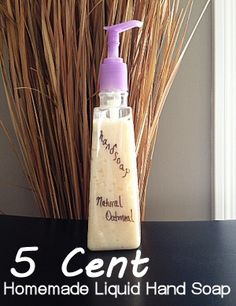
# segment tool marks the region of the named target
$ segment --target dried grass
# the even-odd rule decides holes
[[[90,154],[93,108],[99,104],[97,94],[99,65],[106,52],[104,26],[132,19],[144,20],[144,29],[131,31],[122,35],[121,53],[129,67],[130,92],[129,103],[133,108],[142,218],[144,219],[147,187],[160,116],[168,93],[175,77],[189,41],[184,45],[189,18],[192,7],[192,0],[182,9],[181,1],[161,0],[65,0],[5,0],[0,2],[0,59],[5,90],[12,121],[21,151],[19,158],[44,217],[86,219],[88,210]]]

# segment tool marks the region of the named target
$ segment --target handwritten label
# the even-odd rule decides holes
[[[123,172],[124,175],[121,177],[124,178],[130,173],[130,169],[125,167],[124,164],[119,156],[121,156],[120,155],[117,149],[118,149],[117,146],[118,148],[117,144],[112,145],[108,140],[108,139],[104,137],[103,131],[101,129],[100,134],[100,138],[99,136],[100,141],[104,148],[111,156],[113,160],[117,165],[119,169]]]
[[[118,200],[110,200],[107,198],[104,199],[102,196],[98,196],[96,199],[97,203],[97,206],[104,207],[119,207],[123,208],[121,200],[121,196],[119,196]]]
[[[133,211],[131,208],[128,214],[120,213],[117,212],[117,210],[113,211],[110,210],[112,209],[110,209],[105,212],[105,218],[107,221],[116,222],[120,221],[123,222],[134,222],[133,215]],[[108,208],[106,207],[112,208],[116,208],[123,209],[124,207],[123,205],[121,196],[119,195],[118,199],[112,200],[109,199],[102,196],[97,196],[96,199],[96,205],[100,208]]]
[[[116,210],[113,214],[110,210],[107,211],[105,216],[107,221],[113,221],[118,222],[116,221],[129,222],[134,222],[133,217],[133,212],[131,208],[130,213],[130,215],[118,214]]]

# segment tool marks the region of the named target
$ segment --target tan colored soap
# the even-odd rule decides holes
[[[91,164],[90,194],[88,232],[88,248],[91,250],[104,250],[133,249],[139,247],[141,238],[140,235],[140,209],[136,160],[134,134],[132,118],[132,114],[123,118],[112,119],[110,118],[104,118],[94,119],[93,126],[93,137],[92,141]]]

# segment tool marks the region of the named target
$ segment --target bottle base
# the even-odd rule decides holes
[[[113,251],[130,250],[134,250],[139,248],[141,244],[141,240],[138,241],[132,244],[114,245],[104,245],[100,244],[100,245],[97,243],[95,244],[88,241],[87,246],[90,251]]]

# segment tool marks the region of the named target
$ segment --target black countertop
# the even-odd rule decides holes
[[[141,257],[150,259],[149,263],[140,265],[139,272],[148,265],[148,272],[141,278],[136,278],[133,274],[131,261],[136,257],[136,250],[129,251],[91,252],[87,250],[86,243],[87,223],[79,221],[54,220],[35,218],[0,216],[0,306],[32,306],[36,305],[45,306],[61,305],[66,306],[80,305],[85,306],[111,305],[134,306],[218,306],[236,306],[236,221],[184,222],[143,222],[142,227],[142,236]],[[76,285],[73,290],[78,290],[78,281],[80,286],[85,285],[89,287],[89,293],[85,295],[30,295],[20,294],[26,290],[27,285],[31,286],[31,290],[38,290],[40,285],[45,287],[41,291],[48,289],[48,285],[58,285],[61,291],[63,285],[71,286]],[[29,263],[15,263],[16,252],[23,247],[31,247],[36,246],[40,249],[35,252],[25,252],[21,255],[33,258],[36,265],[34,273],[26,278],[18,278],[12,275],[10,271],[13,267],[19,272],[26,272],[29,267]],[[68,266],[69,271],[84,269],[80,276],[71,277],[64,276],[61,270],[62,263],[67,255],[74,249],[79,247],[84,249],[85,254],[79,253],[75,255]],[[117,278],[121,265],[114,268],[111,277],[107,277],[106,272],[113,256],[128,258],[128,264],[122,279]],[[104,266],[96,271],[104,270],[104,275],[97,278],[91,278],[86,275],[85,266],[95,258],[99,258],[104,261]],[[118,284],[121,291],[135,284],[140,291],[137,295],[132,294],[120,295],[116,298],[112,295],[118,288]],[[161,295],[167,287],[163,285],[175,285],[170,287],[168,295]],[[105,287],[112,285],[110,294],[105,295]],[[153,286],[160,291],[155,293],[155,289],[150,289],[148,296],[147,291],[148,286]],[[8,286],[7,295],[4,295],[4,287]],[[180,286],[179,292],[175,292],[176,286]],[[206,294],[200,292],[203,285]],[[231,292],[226,294],[230,286]],[[94,294],[97,285],[97,295]],[[195,289],[191,286],[195,283]],[[201,293],[197,295],[193,293]]]

